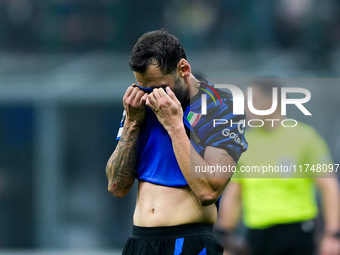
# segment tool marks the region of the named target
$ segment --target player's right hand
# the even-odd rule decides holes
[[[132,84],[126,91],[124,96],[123,99],[123,103],[126,113],[126,119],[124,125],[125,127],[126,125],[130,126],[132,125],[138,127],[143,123],[145,116],[145,108],[146,108],[145,104],[148,94],[143,91],[140,89],[134,84]]]

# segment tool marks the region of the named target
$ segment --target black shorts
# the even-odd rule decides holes
[[[280,255],[284,254],[295,255],[310,255],[314,254],[315,245],[314,242],[314,226],[312,221],[304,221],[306,222],[301,222],[289,224],[283,224],[277,225],[264,229],[249,229],[246,238],[248,243],[251,250],[251,255]]]
[[[122,254],[125,255],[206,255],[223,255],[223,248],[219,241],[213,236],[212,227],[214,227],[210,224],[199,223],[201,224],[190,224],[174,226],[160,227],[143,227],[133,226],[132,236],[128,240],[125,246]]]

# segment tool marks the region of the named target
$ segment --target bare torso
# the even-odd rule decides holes
[[[202,206],[198,201],[189,187],[177,188],[158,185],[147,182],[141,181],[139,183],[137,200],[134,215],[134,225],[139,226],[149,227],[178,225],[192,223],[209,223],[214,224],[217,216],[217,212],[215,204],[207,206]]]

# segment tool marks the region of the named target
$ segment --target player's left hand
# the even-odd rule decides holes
[[[146,105],[151,108],[156,115],[159,121],[164,127],[168,132],[173,130],[183,125],[183,110],[179,101],[172,90],[168,87],[166,87],[166,93],[163,88],[158,88],[154,89],[152,93],[149,94],[146,101]]]

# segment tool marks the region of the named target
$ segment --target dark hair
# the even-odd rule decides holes
[[[131,57],[129,63],[132,70],[137,72],[144,73],[147,69],[150,64],[155,64],[159,67],[163,74],[169,74],[175,71],[178,63],[182,58],[186,59],[186,55],[183,47],[179,40],[174,36],[169,34],[166,30],[162,29],[149,32],[144,34],[139,38],[132,51]]]

